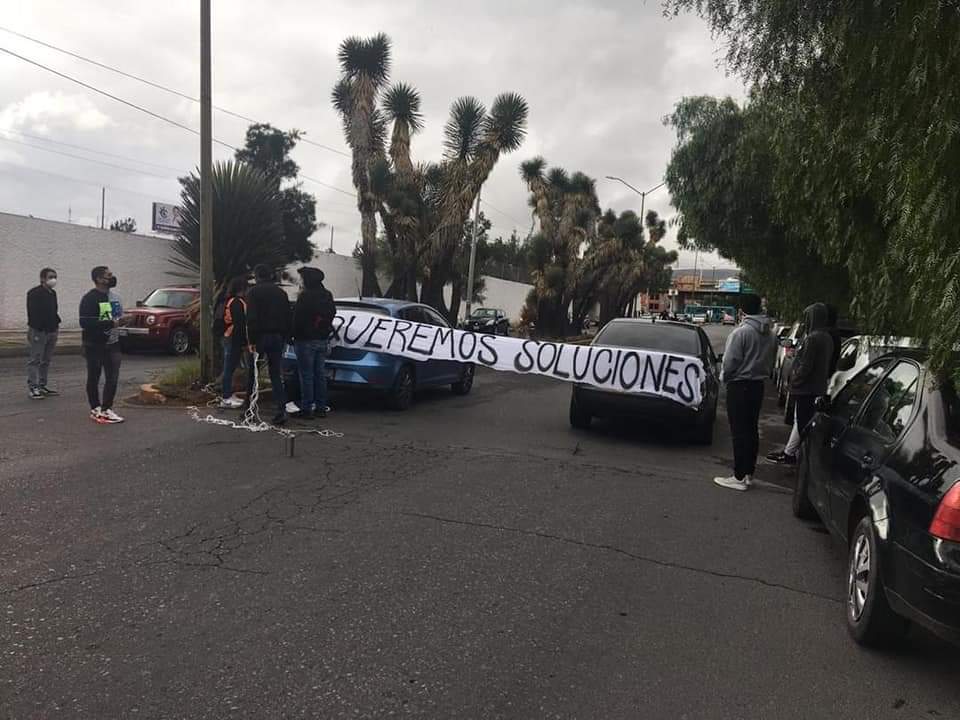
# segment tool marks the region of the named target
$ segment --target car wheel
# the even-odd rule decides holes
[[[699,445],[709,446],[713,444],[714,432],[714,428],[716,420],[716,411],[714,410],[706,421],[695,426],[693,434],[693,441]]]
[[[191,344],[189,334],[186,328],[180,327],[174,329],[171,333],[169,343],[169,347],[170,351],[173,355],[180,356],[187,354],[190,349]]]
[[[577,400],[576,392],[574,390],[571,395],[569,414],[569,420],[572,427],[576,429],[586,430],[591,427],[592,417],[590,413],[581,408]]]
[[[404,365],[400,370],[395,381],[394,386],[388,396],[388,404],[393,410],[403,411],[407,410],[413,404],[415,383],[413,371],[410,366]]]
[[[461,379],[457,382],[452,384],[452,390],[455,395],[462,396],[468,395],[471,391],[474,382],[475,372],[475,368],[473,364],[467,364],[464,369]]]
[[[818,515],[809,497],[809,474],[810,470],[809,455],[805,448],[801,445],[799,461],[796,466],[796,480],[792,500],[792,512],[796,518],[804,520],[816,520]]]
[[[902,638],[908,627],[908,621],[897,614],[890,608],[879,572],[879,560],[878,545],[872,519],[868,514],[861,518],[851,536],[848,564],[846,615],[848,629],[857,643],[869,646],[882,647],[894,644]]]

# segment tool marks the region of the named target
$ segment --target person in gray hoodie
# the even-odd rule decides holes
[[[734,452],[734,475],[730,477],[715,477],[714,482],[719,486],[740,491],[749,490],[752,485],[759,447],[759,419],[764,393],[764,380],[769,377],[776,353],[777,342],[769,318],[761,312],[761,299],[754,295],[746,295],[742,301],[743,321],[728,337],[723,360],[723,378],[727,393],[726,401]]]
[[[804,310],[804,322],[806,331],[791,370],[790,385],[790,394],[794,401],[794,426],[789,441],[782,451],[768,454],[766,459],[779,464],[795,464],[803,432],[815,413],[814,403],[817,397],[826,395],[829,381],[836,367],[839,336],[836,332],[836,313],[822,303],[815,303]]]

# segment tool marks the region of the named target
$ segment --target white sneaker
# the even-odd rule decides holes
[[[111,409],[109,409],[101,412],[101,416],[107,423],[112,424],[118,424],[124,422],[124,418],[120,416]]]
[[[90,410],[90,418],[96,422],[101,422],[102,416],[102,410],[100,406],[98,406]]]
[[[736,477],[730,476],[732,477],[714,477],[714,483],[722,487],[742,492],[750,489],[752,485],[752,480],[751,476],[745,476],[742,480],[738,480]]]
[[[236,409],[240,408],[244,404],[244,400],[234,395],[229,398],[223,399],[220,403],[220,408],[225,409]]]
[[[286,413],[289,415],[296,415],[301,411],[297,404],[291,401],[286,404]]]

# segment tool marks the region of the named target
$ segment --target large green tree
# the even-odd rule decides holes
[[[803,234],[823,263],[847,269],[852,309],[866,331],[912,333],[930,341],[936,360],[943,365],[960,339],[960,88],[960,6],[940,0],[879,0],[841,3],[812,0],[669,0],[666,5],[676,11],[691,9],[701,13],[728,45],[728,64],[752,83],[751,111],[769,118],[766,135],[772,159],[770,192],[772,220],[789,233]]]
[[[374,163],[384,155],[385,123],[378,104],[381,95],[389,80],[391,64],[391,40],[383,33],[369,38],[350,37],[343,41],[337,54],[342,76],[333,91],[332,99],[334,107],[341,115],[346,139],[352,155],[352,179],[357,192],[357,203],[361,218],[361,241],[362,291],[364,295],[379,296],[381,292],[376,273],[377,220],[378,200],[371,187],[371,173]]]
[[[289,156],[303,134],[298,130],[282,131],[268,124],[253,124],[247,130],[244,147],[238,149],[235,155],[236,159],[254,167],[277,186],[282,207],[283,236],[282,241],[284,254],[293,262],[308,262],[314,256],[314,248],[309,239],[317,229],[315,197],[304,191],[296,180],[300,167]],[[294,183],[281,188],[284,182]]]

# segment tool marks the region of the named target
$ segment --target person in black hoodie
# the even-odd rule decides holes
[[[782,451],[768,454],[767,459],[780,464],[795,464],[803,432],[815,413],[814,403],[817,397],[826,395],[829,380],[835,368],[835,342],[831,332],[828,307],[822,303],[815,303],[804,310],[805,335],[792,366],[790,382],[790,394],[794,401],[794,429],[788,442]]]
[[[275,274],[273,268],[260,264],[254,270],[256,285],[248,291],[246,301],[247,334],[250,352],[255,356],[250,368],[248,379],[248,403],[253,390],[257,356],[266,356],[268,363],[274,398],[277,404],[277,413],[273,419],[274,425],[282,425],[287,421],[285,392],[282,376],[282,359],[285,342],[290,335],[291,316],[289,300],[285,292],[275,284]]]
[[[87,379],[86,388],[90,409],[90,418],[100,424],[114,424],[123,422],[123,418],[114,412],[112,408],[117,388],[121,357],[117,335],[121,310],[119,300],[112,298],[110,289],[117,286],[116,278],[107,266],[97,266],[90,272],[95,287],[83,296],[79,308],[79,321],[82,328],[82,343],[87,366]],[[105,375],[102,404],[100,398],[99,385],[101,373]]]
[[[27,294],[28,336],[29,351],[28,372],[29,395],[33,400],[60,394],[47,387],[48,369],[57,343],[59,327],[61,320],[58,314],[58,299],[54,288],[57,282],[57,272],[51,268],[44,268],[40,273],[40,284],[31,289]]]
[[[301,417],[309,420],[317,416],[325,418],[329,409],[327,402],[327,386],[325,370],[325,361],[329,351],[328,342],[336,309],[332,294],[323,285],[324,273],[317,268],[301,267],[298,272],[301,276],[303,286],[294,309],[293,332],[301,389]]]

